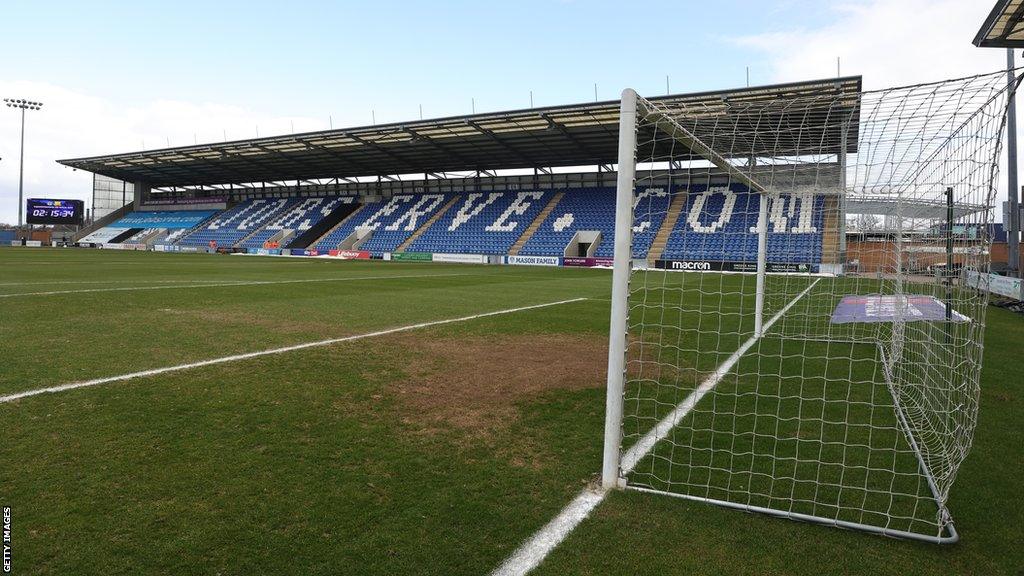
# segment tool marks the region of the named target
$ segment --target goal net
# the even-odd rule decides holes
[[[1005,73],[864,93],[857,82],[838,80],[808,91],[783,95],[746,91],[715,99],[644,99],[627,89],[621,103],[615,258],[603,486],[648,491],[800,520],[934,542],[951,542],[958,537],[945,503],[958,469],[970,448],[976,420],[987,293],[972,288],[965,279],[969,273],[988,270],[993,204],[1008,91]]]

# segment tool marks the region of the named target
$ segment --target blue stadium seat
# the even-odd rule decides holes
[[[549,256],[561,256],[577,231],[600,231],[602,236],[595,252],[596,257],[612,257],[614,249],[615,209],[615,189],[610,187],[573,189],[565,190],[561,200],[522,249],[520,253],[524,255]],[[669,192],[659,187],[645,187],[637,190],[639,198],[634,209],[634,242],[633,253],[635,258],[645,257],[663,220],[671,199]]]
[[[181,246],[205,246],[214,240],[218,246],[233,246],[248,235],[259,229],[278,214],[289,209],[302,200],[294,197],[278,199],[249,199],[223,212],[209,223],[190,233],[177,242]]]
[[[372,236],[359,248],[378,256],[386,252],[391,252],[408,239],[416,229],[421,226],[451,199],[451,194],[397,194],[384,201],[366,203],[354,217],[345,222],[316,244],[316,249],[326,251],[334,248],[358,228],[372,229]]]
[[[275,235],[285,229],[290,229],[300,233],[310,229],[335,209],[340,204],[344,201],[351,201],[352,197],[316,197],[312,198],[304,198],[297,202],[289,203],[286,208],[278,212],[278,216],[268,222],[264,228],[253,234],[242,243],[241,248],[259,248]]]
[[[450,210],[410,245],[409,251],[419,252],[505,255],[526,229],[540,213],[551,197],[551,192],[530,190],[526,191],[492,191],[467,193],[459,198]]]
[[[372,231],[371,237],[360,247],[376,255],[393,251],[451,200],[453,206],[409,246],[408,251],[505,255],[554,196],[554,190],[501,190],[455,194],[396,194],[392,198],[365,204],[359,212],[311,247],[323,251],[333,249],[360,227]],[[645,258],[661,226],[673,198],[685,194],[680,215],[669,235],[663,253],[655,256],[667,259],[748,262],[756,261],[759,197],[740,184],[727,187],[639,187],[634,210],[634,258]],[[221,213],[177,240],[181,245],[206,246],[213,239],[220,246],[233,246],[245,238],[244,247],[259,247],[281,229],[307,230],[332,211],[341,198],[249,199]],[[602,233],[594,256],[611,257],[614,251],[615,189],[610,187],[562,190],[563,196],[519,253],[523,255],[561,256],[578,231],[596,231]],[[814,264],[821,261],[824,220],[824,196],[810,194],[782,195],[773,201],[769,219],[768,261],[774,263]]]
[[[742,185],[734,184],[727,187],[692,186],[679,217],[668,238],[662,257],[666,259],[736,262],[755,262],[757,254],[757,241],[756,228],[759,215],[759,196]],[[782,193],[770,208],[767,261],[773,263],[811,264],[822,262],[822,233],[824,225],[824,197],[820,195],[796,196]]]

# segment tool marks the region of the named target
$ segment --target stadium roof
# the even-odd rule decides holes
[[[978,47],[994,47],[1013,48],[1024,47],[1024,6],[1024,0],[998,0],[976,35],[973,42]]]
[[[415,121],[73,159],[57,160],[64,165],[131,182],[146,182],[153,187],[164,187],[341,178],[405,174],[612,164],[617,162],[619,100]],[[786,103],[811,101],[834,102],[837,95],[850,96],[839,101],[854,115],[859,113],[860,76],[661,97],[649,99],[688,109],[714,110],[717,134],[747,135],[721,145],[738,157],[769,156],[781,149],[796,150],[812,142],[817,147],[840,148],[838,122],[808,116],[806,106],[790,107]],[[856,133],[847,138],[849,152],[856,152]],[[748,114],[752,106],[764,107],[765,113],[758,117]],[[739,109],[747,113],[730,115],[730,111]],[[758,129],[758,138],[748,139]]]

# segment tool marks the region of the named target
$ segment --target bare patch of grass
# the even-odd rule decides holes
[[[454,427],[477,436],[487,436],[510,425],[518,418],[518,403],[553,390],[577,390],[604,386],[607,357],[607,343],[604,338],[589,336],[549,335],[507,335],[488,337],[438,338],[406,335],[394,338],[392,344],[410,353],[411,364],[404,370],[408,376],[397,384],[396,392],[405,413],[404,419],[428,431],[443,427]]]

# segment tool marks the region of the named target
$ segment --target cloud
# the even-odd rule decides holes
[[[24,178],[25,197],[53,197],[83,199],[91,206],[91,174],[64,167],[54,161],[60,159],[201,143],[254,137],[258,126],[259,134],[265,136],[295,132],[328,129],[328,118],[270,116],[240,107],[213,103],[198,103],[169,100],[159,100],[122,108],[110,100],[48,83],[16,81],[10,82],[0,81],[0,93],[5,97],[36,100],[45,103],[41,111],[26,111]],[[19,135],[21,127],[19,110],[0,106],[0,222],[14,223],[17,219]]]
[[[818,28],[782,27],[768,33],[726,38],[721,40],[756,52],[767,65],[772,80],[781,82],[834,76],[836,55],[841,57],[844,74],[863,74],[867,89],[929,81],[995,70],[1004,65],[1005,55],[1001,50],[976,48],[969,43],[992,3],[957,0],[863,0],[829,7],[830,23]],[[116,100],[49,83],[0,80],[0,96],[38,100],[45,104],[41,111],[27,112],[25,175],[25,195],[91,199],[91,175],[55,164],[56,159],[192,144],[244,138],[267,135],[295,132],[328,128],[328,118],[273,116],[248,108],[209,102],[158,100],[122,106]],[[18,167],[19,118],[17,111],[0,106],[0,222],[13,222],[16,218]],[[787,21],[781,14],[793,14],[784,2],[768,11],[766,19]],[[335,117],[336,126],[354,120]]]
[[[1000,50],[975,48],[971,41],[991,7],[990,2],[965,2],[961,0],[867,0],[858,2],[838,4],[832,8],[832,23],[819,28],[786,30],[730,38],[738,46],[757,50],[767,62],[774,82],[833,77],[836,73],[836,57],[840,57],[843,75],[863,75],[866,89],[906,85],[993,71],[1005,65],[1005,53]]]
[[[863,75],[864,90],[871,90],[945,80],[996,71],[1006,67],[1005,50],[976,48],[971,42],[991,8],[992,2],[953,0],[863,0],[833,6],[831,23],[816,29],[799,28],[730,38],[736,45],[757,51],[767,63],[772,81],[779,82],[834,77],[836,73],[836,57],[841,57],[843,75]],[[998,207],[1007,194],[1007,154],[1005,146],[1000,161],[1001,167],[995,202]],[[1024,141],[1024,122],[1018,122],[1018,141]],[[1002,221],[1001,209],[994,213],[997,221]]]

